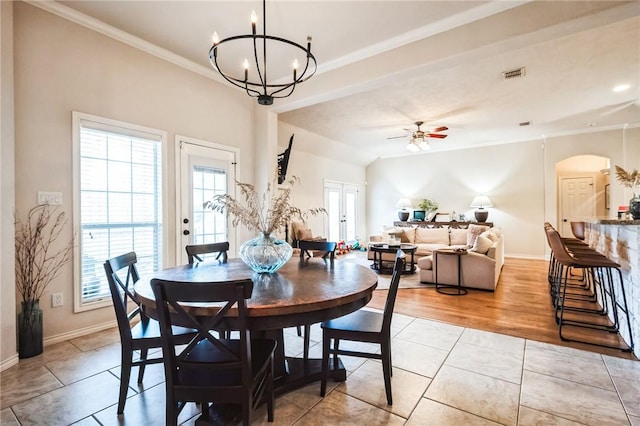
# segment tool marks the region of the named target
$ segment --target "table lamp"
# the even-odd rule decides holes
[[[396,203],[396,207],[401,209],[402,210],[398,211],[398,216],[400,221],[407,221],[409,217],[409,213],[407,210],[408,207],[412,207],[411,201],[406,198],[402,198]]]
[[[486,207],[493,207],[492,203],[488,196],[484,195],[476,195],[472,201],[470,207],[478,207],[479,209],[475,211],[475,217],[478,222],[486,222],[488,215],[488,211],[483,208]]]

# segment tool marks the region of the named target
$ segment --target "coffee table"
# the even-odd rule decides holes
[[[416,271],[414,254],[417,249],[417,245],[407,244],[394,245],[382,244],[374,244],[369,246],[369,250],[373,252],[373,261],[371,268],[381,273],[387,273],[389,274],[393,272],[394,260],[383,260],[383,253],[390,253],[395,254],[399,248],[405,253],[409,255],[410,261],[406,262],[403,274],[412,274]]]

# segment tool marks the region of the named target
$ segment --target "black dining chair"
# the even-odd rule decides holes
[[[397,250],[390,286],[383,313],[361,309],[347,315],[321,323],[323,334],[323,352],[322,367],[321,396],[325,396],[327,377],[329,365],[329,354],[333,355],[334,368],[338,367],[338,355],[343,355],[382,360],[382,364],[385,388],[388,405],[392,405],[391,378],[392,374],[391,351],[391,340],[390,327],[401,274],[405,267],[406,255],[402,250]],[[339,349],[340,340],[375,343],[381,346],[381,354],[347,350]],[[333,348],[330,346],[333,339]]]
[[[203,257],[200,255],[209,254],[213,254],[218,253],[214,260],[218,260],[223,263],[226,263],[228,258],[229,242],[220,242],[214,243],[192,245],[188,245],[185,247],[188,257],[188,263],[193,265],[197,259],[198,263],[203,261]]]
[[[122,414],[124,410],[132,366],[139,366],[138,383],[142,383],[146,364],[163,363],[163,357],[147,358],[149,349],[160,349],[162,345],[159,326],[157,321],[147,316],[132,291],[133,285],[139,280],[139,276],[136,265],[137,257],[135,252],[130,252],[105,261],[104,266],[116,316],[121,342],[121,371],[119,396],[117,414]],[[178,327],[174,330],[177,344],[183,344],[189,341],[196,335],[195,330]],[[128,312],[128,303],[130,299],[135,305],[134,309]],[[134,351],[140,351],[139,360],[133,361]],[[134,322],[139,316],[139,322]]]
[[[300,259],[302,260],[314,258],[316,253],[323,253],[321,257],[317,257],[325,260],[329,259],[332,263],[335,258],[335,253],[337,242],[301,240],[297,243],[300,250]],[[305,361],[308,360],[310,341],[310,325],[304,325],[304,337],[303,356]],[[302,330],[300,326],[297,326],[297,335],[302,337]]]
[[[201,403],[203,421],[209,418],[209,402],[241,405],[243,426],[251,423],[252,410],[263,401],[267,404],[268,421],[273,421],[274,407],[273,363],[276,341],[268,339],[251,339],[247,326],[247,299],[251,297],[253,286],[251,279],[222,282],[210,282],[188,283],[152,279],[151,284],[155,297],[165,357],[166,413],[166,425],[177,425],[177,417],[187,402]],[[177,354],[175,348],[177,343],[171,324],[190,325],[198,330],[197,335]],[[216,316],[200,316],[184,307],[184,303],[222,303]],[[239,330],[239,339],[221,339],[209,330],[227,327],[225,315],[232,310],[233,322],[232,327]]]
[[[323,259],[328,259],[332,261],[335,259],[335,252],[337,244],[336,242],[303,240],[298,241],[298,246],[300,250],[300,258],[303,259],[308,258],[314,258],[316,254],[323,253],[321,257]]]

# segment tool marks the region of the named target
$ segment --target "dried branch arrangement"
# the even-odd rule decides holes
[[[62,248],[56,251],[54,247],[56,241],[60,236],[67,221],[64,211],[56,215],[52,213],[49,205],[43,204],[32,208],[28,213],[26,221],[15,218],[15,255],[16,285],[24,303],[40,299],[48,285],[59,275],[63,266],[72,260],[73,244],[72,240]]]
[[[211,200],[204,203],[204,207],[219,212],[226,212],[233,217],[232,222],[233,226],[241,224],[249,229],[268,235],[282,228],[294,218],[304,220],[309,216],[327,212],[324,208],[314,208],[303,210],[291,205],[291,193],[293,185],[300,182],[298,177],[294,176],[285,182],[282,188],[278,189],[274,182],[268,184],[265,193],[259,194],[253,185],[236,181],[243,199],[243,202],[227,194],[214,196]]]
[[[616,179],[623,185],[627,187],[631,188],[635,190],[640,187],[640,172],[637,170],[633,170],[633,172],[628,172],[619,166],[617,165],[615,166],[616,172]]]

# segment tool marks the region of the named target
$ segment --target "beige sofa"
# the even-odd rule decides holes
[[[504,261],[504,239],[500,230],[471,224],[467,229],[430,228],[410,227],[385,229],[380,235],[370,236],[369,243],[387,243],[390,236],[400,237],[401,242],[416,245],[417,265],[419,269],[420,282],[427,283],[435,283],[436,269],[439,283],[457,285],[457,256],[438,256],[438,266],[434,265],[432,251],[442,248],[467,248],[467,254],[461,256],[461,286],[489,290],[495,290]],[[392,261],[393,254],[383,253],[383,261]],[[368,258],[373,260],[373,253],[369,251]],[[385,255],[392,256],[385,260]]]

